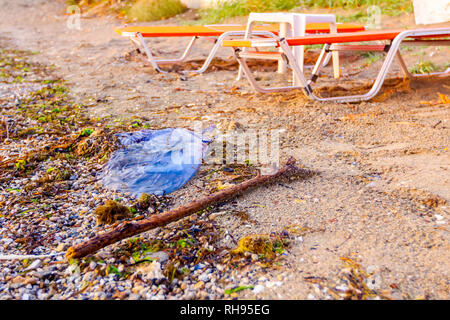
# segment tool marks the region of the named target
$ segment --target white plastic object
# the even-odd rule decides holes
[[[428,24],[448,22],[450,21],[450,0],[413,0],[414,11],[416,24]]]
[[[337,33],[336,16],[332,14],[310,14],[285,12],[267,13],[256,13],[252,12],[249,16],[247,26],[245,38],[249,38],[252,33],[252,27],[255,22],[271,22],[280,24],[280,37],[292,37],[305,36],[306,32],[306,25],[309,23],[330,23],[330,33]],[[304,52],[304,46],[296,46],[293,50],[294,56],[298,62],[299,67],[303,70]],[[339,76],[339,57],[337,51],[335,55],[333,52],[333,62],[334,74],[337,79]],[[278,73],[286,73],[286,65],[285,61],[279,60]],[[293,78],[294,85],[298,84],[298,79]],[[238,79],[242,76],[242,70],[240,68]]]

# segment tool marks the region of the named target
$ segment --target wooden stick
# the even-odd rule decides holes
[[[285,166],[272,175],[258,175],[257,177],[212,194],[203,198],[172,210],[161,213],[139,221],[127,221],[109,231],[99,234],[84,242],[69,248],[66,254],[66,259],[76,259],[84,257],[97,251],[100,249],[124,239],[141,233],[157,227],[163,226],[180,219],[200,211],[214,204],[217,204],[234,197],[238,195],[249,188],[275,180],[281,176],[293,174],[299,170],[295,165],[296,160],[290,157]]]

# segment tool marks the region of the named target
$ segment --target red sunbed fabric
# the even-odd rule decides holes
[[[399,29],[397,30],[388,30],[366,31],[349,33],[335,34],[324,34],[311,36],[299,37],[287,39],[287,44],[291,46],[306,45],[339,43],[372,41],[381,40],[392,40],[405,30]],[[222,45],[226,47],[251,47],[254,40],[237,39],[235,40],[225,40]],[[441,38],[450,36],[450,31],[449,34],[443,35],[429,35],[417,37],[418,38]],[[269,40],[257,40],[258,42],[273,41],[273,39]]]
[[[163,37],[206,36],[219,36],[225,32],[230,31],[245,31],[246,27],[245,25],[215,25],[213,26],[130,26],[116,29],[115,31],[121,35],[127,35],[139,32],[141,33],[143,37]],[[313,23],[307,25],[306,32],[310,34],[322,33],[326,33],[330,31],[329,24],[325,23]],[[338,32],[356,32],[365,30],[365,27],[360,25],[347,23],[345,24],[338,24],[337,27]],[[253,30],[258,31],[269,31],[277,34],[279,30],[279,24],[272,24],[270,25],[260,25],[254,26]]]

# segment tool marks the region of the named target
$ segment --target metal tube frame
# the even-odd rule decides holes
[[[160,65],[177,63],[185,61],[192,49],[197,39],[201,37],[195,35],[190,41],[183,54],[179,58],[167,59],[156,59],[151,52],[144,38],[140,32],[136,32],[135,35],[130,37],[130,39],[134,45],[138,47],[141,46],[143,49],[147,57],[147,59],[156,71],[162,73],[169,73],[161,69]],[[216,54],[218,50],[221,46],[223,41],[228,37],[235,36],[244,36],[246,32],[242,31],[229,31],[225,32],[214,40],[214,44],[215,43],[203,64],[202,67],[196,70],[185,70],[181,72],[186,73],[195,73],[200,74],[206,71]],[[256,31],[251,34],[258,37],[265,37],[272,38],[277,36],[269,31]]]
[[[430,44],[443,45],[450,45],[450,41],[436,40],[414,40],[404,41],[404,39],[425,36],[441,36],[450,34],[450,28],[442,28],[440,29],[428,29],[406,30],[397,35],[388,46],[385,46],[386,56],[382,66],[371,88],[367,93],[358,95],[331,97],[324,98],[316,96],[313,92],[311,85],[318,76],[320,68],[323,67],[323,60],[329,55],[333,48],[330,44],[325,44],[313,70],[313,74],[311,79],[307,80],[302,70],[301,70],[294,57],[286,39],[276,37],[272,43],[275,45],[278,43],[284,54],[297,79],[300,86],[272,87],[262,87],[257,82],[246,62],[245,55],[239,48],[235,48],[235,55],[252,87],[258,92],[263,93],[268,93],[293,90],[294,89],[303,89],[306,95],[311,99],[323,102],[336,102],[340,103],[366,101],[374,97],[380,90],[394,59],[397,58],[404,73],[410,77],[418,76],[410,74],[403,59],[400,54],[399,49],[401,44],[410,45],[424,45],[424,43]],[[430,75],[440,75],[450,73],[450,67],[446,71],[429,74]],[[362,50],[364,46],[356,46],[356,50]],[[253,44],[257,45],[256,40]]]

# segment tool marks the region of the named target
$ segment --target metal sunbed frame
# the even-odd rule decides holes
[[[218,50],[222,45],[223,41],[230,37],[238,37],[246,35],[246,26],[240,25],[222,25],[188,26],[142,26],[144,27],[134,26],[117,28],[116,32],[123,36],[128,37],[136,47],[143,50],[153,68],[158,72],[163,73],[168,73],[161,69],[159,65],[164,65],[178,63],[185,61],[191,52],[194,45],[199,38],[204,38],[213,41],[214,45],[204,62],[201,68],[194,70],[185,70],[184,73],[202,73],[207,70]],[[179,58],[173,58],[159,59],[155,58],[144,38],[165,37],[186,37],[188,36],[192,37],[183,53]],[[251,35],[257,38],[275,38],[279,28],[275,25],[263,25],[252,31]],[[357,24],[338,24],[333,27],[340,32],[364,31],[366,27]],[[310,23],[311,28],[306,30],[309,34],[313,33],[328,32],[332,29],[327,23]]]

